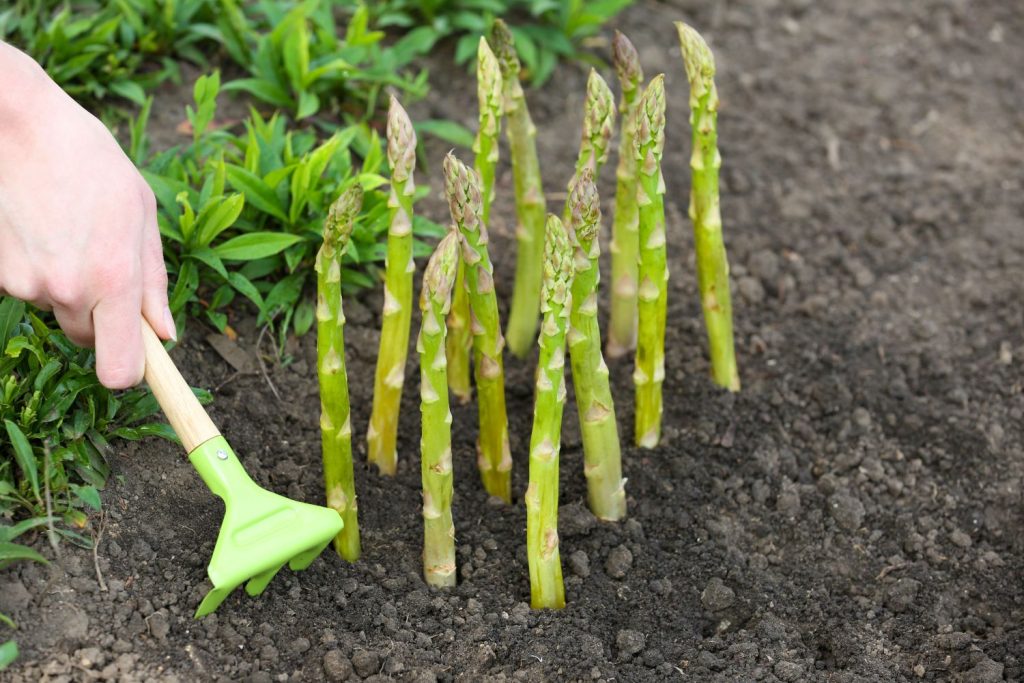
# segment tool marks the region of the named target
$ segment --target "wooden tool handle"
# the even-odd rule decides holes
[[[187,452],[191,453],[196,447],[212,438],[217,437],[220,433],[176,367],[149,323],[143,318],[142,329],[146,360],[145,379],[161,407],[169,422],[180,439]]]

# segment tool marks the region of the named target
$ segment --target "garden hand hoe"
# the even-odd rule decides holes
[[[250,478],[177,369],[148,322],[142,322],[146,361],[145,378],[168,420],[188,452],[190,460],[210,490],[225,501],[225,514],[208,569],[208,575],[213,586],[196,611],[195,618],[212,613],[232,590],[247,580],[246,591],[253,596],[260,594],[287,561],[292,570],[305,569],[343,528],[342,518],[335,510],[291,500],[261,488]]]

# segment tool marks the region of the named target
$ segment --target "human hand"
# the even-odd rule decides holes
[[[145,367],[140,318],[144,315],[161,338],[177,338],[168,304],[167,279],[157,224],[155,198],[148,185],[103,124],[72,100],[26,55],[0,41],[0,294],[6,293],[52,312],[71,341],[96,348],[96,371],[101,383],[112,389],[126,388],[141,381]]]

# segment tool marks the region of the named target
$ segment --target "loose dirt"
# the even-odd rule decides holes
[[[405,392],[398,475],[386,480],[365,466],[365,447],[357,437],[357,475],[364,557],[352,566],[327,553],[301,575],[283,571],[259,599],[234,594],[212,617],[192,620],[222,510],[173,445],[154,441],[123,447],[111,456],[115,476],[104,494],[106,513],[96,554],[66,546],[51,567],[23,564],[0,573],[0,609],[18,619],[22,657],[3,680],[500,681],[773,681],[1020,680],[1024,675],[1024,400],[1021,368],[1024,361],[1024,85],[1024,7],[997,0],[829,3],[798,0],[643,2],[624,12],[615,24],[638,44],[648,76],[665,71],[670,102],[665,166],[671,273],[664,442],[653,451],[624,448],[630,518],[622,524],[600,524],[587,511],[575,406],[566,408],[560,522],[568,607],[557,613],[529,609],[524,508],[489,502],[474,471],[475,410],[460,406],[454,419],[459,585],[448,593],[426,588],[420,577],[418,374],[411,364]],[[212,415],[260,484],[302,500],[321,501],[314,339],[309,335],[288,349],[295,362],[237,376],[194,327],[174,356],[194,383],[216,389]],[[706,32],[718,57],[725,230],[732,266],[743,392],[730,396],[710,384],[687,217],[689,133],[686,83],[671,21],[685,18]],[[578,138],[585,69],[567,64],[543,90],[529,92],[552,209],[569,176]],[[381,297],[370,292],[345,302],[355,432],[363,434],[370,406]],[[445,53],[433,60],[435,94],[412,108],[415,117],[448,116],[472,125],[474,82]],[[508,400],[517,497],[525,491],[533,362],[508,359]],[[503,169],[492,234],[499,295],[507,303],[514,265],[510,172]],[[624,442],[632,443],[631,361],[611,365]],[[259,334],[250,317],[238,315],[239,344],[253,352]],[[430,144],[430,183],[438,191],[443,145]],[[604,198],[613,197],[613,159],[601,180]],[[426,205],[442,221],[444,204],[435,196]]]

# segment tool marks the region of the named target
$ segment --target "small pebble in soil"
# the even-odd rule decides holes
[[[904,577],[889,586],[886,591],[885,602],[886,607],[896,614],[905,611],[915,603],[921,584],[920,582],[908,577]]]
[[[292,641],[289,646],[289,650],[294,654],[298,655],[303,653],[310,649],[311,644],[309,640],[303,637],[299,637]]]
[[[997,683],[1004,680],[1004,665],[993,660],[984,655],[983,658],[962,676],[960,680],[966,683]]]
[[[632,567],[633,560],[633,556],[630,550],[624,545],[619,545],[612,549],[609,554],[605,564],[605,571],[611,578],[621,579],[625,577]]]
[[[160,641],[165,640],[170,630],[170,626],[166,613],[162,610],[154,613],[147,619],[150,632],[154,638]]]
[[[356,673],[362,678],[366,678],[380,671],[380,657],[378,653],[367,650],[356,650],[353,654],[351,660],[352,665]]]
[[[753,277],[740,277],[737,283],[740,296],[746,301],[750,303],[759,303],[763,301],[765,297],[765,292],[761,281]]]
[[[713,577],[708,583],[701,595],[701,602],[705,609],[711,612],[717,612],[728,608],[735,602],[735,592],[729,587],[724,582],[721,578]]]
[[[847,491],[842,490],[832,494],[828,500],[829,509],[833,518],[842,529],[849,531],[855,531],[861,526],[865,513],[865,508],[858,498]]]
[[[619,661],[624,661],[629,659],[644,649],[646,642],[646,636],[641,632],[630,629],[619,630],[616,639],[616,643]]]
[[[577,550],[572,553],[568,559],[568,564],[573,574],[582,578],[587,578],[590,574],[590,564],[589,557],[585,551]]]

